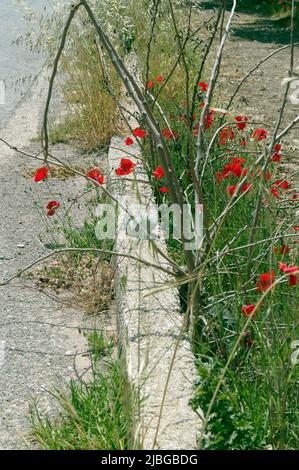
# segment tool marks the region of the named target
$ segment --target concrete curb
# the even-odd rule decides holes
[[[139,433],[144,449],[196,449],[196,439],[200,424],[199,418],[191,409],[188,403],[193,394],[193,386],[196,376],[194,359],[188,339],[178,340],[182,322],[177,289],[172,288],[154,293],[150,291],[170,280],[167,274],[128,258],[116,258],[116,291],[118,332],[121,351],[124,355],[129,379],[139,395],[139,399],[142,404],[137,417]],[[148,206],[154,203],[150,186],[140,164],[140,148],[136,142],[130,147],[125,146],[124,139],[112,138],[108,156],[107,179],[108,189],[119,202],[131,210],[134,205],[141,204]],[[152,263],[167,267],[165,259],[154,251],[148,240],[139,240],[128,237],[122,229],[121,221],[118,219],[115,251],[140,257]],[[138,186],[132,174],[124,178],[115,175],[115,169],[119,166],[120,158],[129,158],[137,163]],[[157,439],[155,437],[161,404],[174,352],[177,346],[177,351],[168,386]],[[158,245],[166,253],[166,243],[159,239]]]

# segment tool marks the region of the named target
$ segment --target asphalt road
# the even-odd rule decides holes
[[[68,381],[70,377],[74,377],[74,361],[83,360],[78,353],[87,349],[86,342],[78,332],[77,326],[82,327],[83,315],[79,309],[71,309],[43,294],[32,285],[18,279],[12,284],[0,287],[0,450],[36,448],[36,444],[32,439],[28,413],[30,403],[37,399],[41,407],[50,413],[55,413],[56,407],[48,392]],[[31,172],[41,163],[23,158],[0,142],[0,284],[14,274],[47,252],[44,241],[47,237],[46,228],[41,213],[49,197],[49,190],[57,198],[70,197],[80,189],[86,182],[70,180],[68,185],[58,180],[49,180],[49,186],[34,184],[32,179],[24,176],[24,170]],[[47,82],[41,78],[29,91],[29,84],[15,90],[7,86],[5,104],[0,110],[0,137],[19,148],[26,148],[28,152],[37,153],[37,144],[33,144],[32,139],[37,136],[40,129]],[[6,81],[6,85],[17,76],[27,75],[28,68],[38,70],[40,66],[40,58],[28,58],[27,54],[9,43],[22,28],[21,16],[15,12],[12,0],[0,0],[0,68],[1,78]],[[71,149],[64,149],[60,155],[64,158]],[[44,1],[31,1],[31,4],[40,4]]]
[[[1,0],[0,5],[0,129],[5,127],[8,118],[17,105],[27,92],[30,86],[29,76],[33,76],[39,71],[42,61],[41,57],[32,54],[27,50],[14,44],[18,37],[35,28],[34,23],[26,23],[24,16],[25,10],[18,6],[16,0]],[[28,7],[40,12],[45,6],[51,6],[51,0],[27,0]],[[3,98],[3,90],[5,87],[5,93]],[[22,81],[27,78],[24,82]]]

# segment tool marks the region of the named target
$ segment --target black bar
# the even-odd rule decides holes
[[[0,465],[6,462],[12,464],[20,462],[22,466],[29,461],[32,469],[35,465],[59,463],[88,465],[90,463],[105,467],[142,468],[155,469],[164,466],[179,466],[185,469],[188,465],[194,466],[201,466],[215,462],[222,464],[227,463],[247,464],[254,461],[269,463],[273,460],[274,464],[280,461],[284,466],[289,462],[298,462],[298,456],[297,451],[206,451],[102,451],[12,451],[0,451]]]

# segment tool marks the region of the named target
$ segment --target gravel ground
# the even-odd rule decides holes
[[[215,94],[221,98],[220,105],[224,108],[239,82],[249,71],[265,57],[281,47],[290,43],[290,35],[286,24],[274,18],[266,18],[257,14],[250,14],[237,11],[229,39],[225,46],[218,85]],[[284,89],[282,85],[282,80],[287,77],[290,64],[290,47],[273,56],[257,69],[242,86],[231,108],[232,112],[248,115],[261,124],[271,125],[275,122],[282,100]],[[288,100],[283,124],[287,124],[298,115],[299,105]],[[201,2],[202,11],[198,14],[201,20],[211,15],[211,6],[213,2],[207,0]],[[294,59],[295,67],[299,65],[299,47],[297,46],[294,52]],[[299,41],[299,33],[298,28],[295,34],[295,41]],[[298,137],[298,129],[292,133],[292,137]],[[219,47],[217,42],[214,47]]]
[[[81,373],[89,364],[88,358],[77,353],[86,351],[87,347],[85,340],[78,332],[77,325],[83,326],[84,314],[77,308],[67,308],[61,303],[43,294],[27,281],[16,280],[11,284],[0,288],[0,449],[22,449],[35,446],[30,436],[30,428],[28,418],[28,405],[34,397],[51,413],[53,408],[48,391],[74,377],[74,358]],[[54,220],[47,219],[42,208],[51,197],[65,203],[84,188],[84,180],[80,178],[65,180],[52,179],[47,183],[37,184],[24,175],[40,165],[32,160],[24,159],[0,143],[0,189],[1,211],[0,240],[0,283],[48,252],[44,245],[56,239]],[[1,136],[11,143],[32,153],[36,152],[38,144],[32,144],[31,139],[37,135],[41,118],[41,105],[40,90],[44,87],[40,84],[35,87],[32,94],[20,107],[1,132]],[[68,147],[61,145],[54,148],[55,154],[67,161],[78,163],[83,158]],[[78,206],[73,206],[73,215],[78,224],[83,220],[86,214],[86,209],[82,203],[78,212]]]
[[[238,7],[229,38],[225,46],[218,83],[215,92],[215,96],[219,97],[218,106],[225,109],[228,102],[240,82],[256,64],[278,49],[290,43],[289,23],[278,18],[264,17],[257,12],[253,13],[244,12]],[[283,79],[287,77],[290,65],[290,48],[286,48],[276,54],[261,65],[243,84],[230,109],[232,116],[240,114],[247,115],[249,119],[256,123],[253,127],[258,128],[265,128],[271,132],[276,121],[282,104],[285,87],[281,86]],[[284,138],[283,143],[288,144],[293,150],[291,159],[286,165],[282,159],[280,167],[282,174],[294,173],[292,189],[298,192],[299,188],[298,166],[299,162],[298,150],[299,146],[299,127],[298,125]],[[299,109],[298,97],[299,93],[299,73],[298,79],[292,92],[295,103],[290,95],[287,101],[281,126],[281,131],[298,115]],[[215,2],[207,0],[202,0],[198,18],[200,23],[211,16]],[[299,44],[294,48],[294,61],[295,67],[299,67]],[[294,41],[299,43],[299,31],[297,27],[294,36]],[[213,47],[214,53],[219,46],[219,41],[215,41]],[[209,80],[209,69],[205,79]],[[226,19],[228,18],[229,10],[227,10]]]

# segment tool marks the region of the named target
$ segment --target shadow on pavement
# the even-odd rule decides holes
[[[289,19],[285,19],[257,18],[257,20],[242,26],[235,26],[233,29],[233,35],[246,40],[253,40],[266,43],[275,43],[284,45],[290,43],[290,29],[289,25],[290,23]],[[294,42],[299,42],[299,28],[297,27],[294,34]]]
[[[237,12],[256,15],[247,24],[237,25],[233,26],[232,35],[245,40],[259,41],[265,43],[275,43],[283,45],[290,43],[290,17],[280,18],[271,16],[267,16],[269,10],[264,2],[247,1],[238,3],[238,7]],[[203,10],[217,8],[222,2],[219,0],[211,1],[207,0],[200,3],[199,7]],[[295,43],[299,41],[299,22],[297,16],[297,24],[295,30],[294,39]],[[232,1],[227,1],[227,11],[231,8]]]

